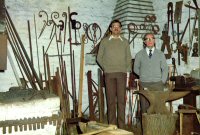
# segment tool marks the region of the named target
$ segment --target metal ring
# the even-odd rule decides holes
[[[149,16],[148,14],[145,18],[145,22],[150,22],[151,20],[150,14]]]
[[[138,30],[138,28],[136,24],[134,23],[130,23],[129,22],[128,27],[129,32],[137,32]]]
[[[159,26],[157,25],[152,25],[152,32],[153,30],[154,34],[157,34],[160,30]]]
[[[151,19],[150,18],[151,22],[155,22],[156,20],[157,19],[155,15],[153,15],[150,17]]]

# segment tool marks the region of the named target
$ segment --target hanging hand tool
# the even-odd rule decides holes
[[[69,16],[70,16],[70,20],[72,28],[75,32],[75,42],[71,44],[73,44],[77,45],[81,44],[81,43],[77,41],[77,30],[81,28],[81,23],[78,21],[74,19],[72,19],[72,16],[77,15],[79,14],[76,12],[71,12]]]
[[[180,54],[182,54],[183,58],[182,59],[186,64],[187,62],[187,55],[186,51],[187,53],[189,48],[187,46],[183,45],[182,44],[183,38],[184,36],[189,23],[190,18],[189,17],[185,27],[181,37],[180,40],[178,35],[178,46],[179,60],[179,66],[180,64]],[[179,30],[179,27],[178,28]]]
[[[174,28],[173,14],[173,4],[174,3],[170,2],[168,4],[168,12],[167,10],[168,18],[168,23],[167,28],[168,26],[168,32],[169,32],[169,23],[171,22],[172,31],[173,41],[175,41]],[[168,34],[169,34],[169,33],[168,33]]]
[[[56,26],[59,27],[59,36],[57,42],[60,42],[62,46],[62,40],[61,31],[63,31],[64,27],[64,21],[60,20],[58,21],[61,23]],[[62,48],[60,49],[62,50]],[[62,52],[63,51],[61,51],[61,52]]]
[[[164,52],[165,48],[167,48],[167,52],[169,53],[165,54],[166,59],[170,59],[172,54],[170,46],[170,36],[168,36],[168,31],[162,31],[161,41],[162,39],[163,41],[163,43],[161,47],[161,51]]]
[[[65,17],[64,28],[64,35],[63,39],[64,39],[63,52],[64,50],[64,49],[66,41],[66,34],[67,20],[67,13],[65,12],[63,12],[62,16]]]
[[[179,25],[181,22],[182,8],[183,1],[178,1],[180,2],[176,2],[176,5],[174,18],[174,22],[177,23],[177,41],[178,55],[178,65],[180,65],[180,53],[179,49],[181,45],[180,38]]]

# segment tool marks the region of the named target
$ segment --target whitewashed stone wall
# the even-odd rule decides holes
[[[61,0],[57,1],[49,0],[33,0],[35,1],[29,0],[6,0],[6,6],[11,17],[13,21],[19,35],[26,49],[28,54],[30,52],[27,21],[30,20],[31,34],[32,44],[33,48],[34,62],[34,67],[38,73],[38,67],[35,32],[34,21],[34,15],[35,15],[37,31],[37,35],[38,37],[43,25],[43,19],[38,16],[39,11],[44,10],[50,15],[52,12],[57,11],[61,16],[63,12],[68,12],[68,7],[70,7],[70,12],[77,12],[78,14],[77,16],[73,16],[73,19],[75,19],[83,24],[84,23],[90,24],[93,23],[97,23],[101,28],[103,35],[106,30],[110,22],[113,12],[115,5],[116,0],[109,1],[105,0],[88,0],[84,1],[80,0]],[[9,88],[17,85],[17,83],[10,65],[8,61],[8,68],[5,72],[0,74],[1,84],[0,91],[8,91]],[[38,42],[40,58],[39,60],[41,73],[44,75],[43,66],[42,50],[42,46],[47,47],[50,41],[49,37],[51,32],[51,27],[47,27],[41,37],[37,40]],[[88,106],[87,81],[86,74],[88,70],[92,70],[92,74],[93,78],[97,81],[97,70],[98,66],[94,65],[85,65],[84,87],[83,100],[83,110]],[[75,64],[76,88],[78,94],[79,77],[80,53],[81,46],[75,46],[74,44],[73,48],[75,56]],[[68,80],[69,89],[71,90],[71,78],[70,57],[65,55],[64,60],[66,61]],[[58,65],[58,57],[51,58],[50,59],[51,75],[55,75],[54,74]],[[48,54],[51,55],[57,54],[56,43],[54,39],[50,47],[49,46]],[[67,26],[67,30],[65,50],[65,54],[70,54],[69,47],[69,42],[67,41],[69,36],[68,31],[68,23]],[[93,49],[91,41],[85,45],[85,53],[89,53]],[[83,28],[81,28],[79,32],[80,36],[84,33]],[[72,29],[72,40],[74,40],[74,32]],[[15,62],[20,78],[21,76],[19,70]],[[13,54],[11,49],[9,46],[9,50],[12,56]],[[79,34],[77,36],[79,41],[80,39]],[[16,60],[12,57],[14,62]]]
[[[117,0],[62,0],[55,1],[53,0],[6,0],[6,6],[11,16],[23,43],[29,53],[28,29],[27,24],[27,20],[29,20],[31,24],[32,43],[33,47],[35,68],[38,69],[37,62],[36,46],[35,41],[34,20],[34,14],[36,18],[37,32],[38,36],[42,28],[43,24],[42,19],[38,17],[38,12],[43,10],[50,14],[54,11],[56,11],[60,13],[68,11],[68,6],[70,6],[71,12],[77,12],[76,20],[82,23],[86,23],[90,24],[95,22],[100,25],[103,34],[107,28],[112,17],[115,6]],[[175,3],[178,0],[153,0],[154,10],[155,8],[158,23],[160,27],[160,33],[162,30],[164,25],[167,21],[167,3],[171,1],[174,5],[175,10]],[[18,85],[11,68],[11,67],[8,61],[8,69],[4,73],[0,73],[0,78],[1,82],[0,91],[7,91],[10,87]],[[199,62],[199,58],[189,58],[187,66],[182,60],[180,66],[178,68],[179,74],[188,73],[194,68],[198,68]],[[98,67],[93,65],[85,65],[84,88],[83,102],[85,107],[88,105],[87,90],[87,81],[86,74],[88,70],[93,70],[93,77],[97,79],[96,71]],[[42,54],[42,46],[47,47],[49,42],[49,37],[51,30],[49,29],[44,31],[44,32],[40,39],[38,39],[39,53]],[[79,71],[80,46],[73,46],[75,54],[76,70],[76,87],[78,93]],[[188,9],[183,6],[183,11],[182,22],[180,26],[180,30],[183,30],[184,27],[188,18]],[[56,71],[57,63],[57,58],[51,58],[50,63],[52,71],[52,75]],[[71,88],[70,75],[70,70],[69,57],[65,57],[67,64],[67,68],[68,80],[69,88]],[[142,44],[141,40],[136,40],[135,45],[136,45],[133,52],[135,53],[140,50],[142,48]],[[92,47],[92,42],[86,44],[85,53],[91,52]],[[52,46],[56,46],[54,42],[49,50],[49,54],[57,53],[55,48]],[[40,57],[40,69],[43,74],[43,68],[42,57]],[[157,46],[160,47],[163,42],[157,38]],[[66,44],[66,53],[69,53],[68,41]],[[184,42],[188,42],[188,37],[187,39],[188,32],[186,32],[186,38],[184,38]],[[81,28],[80,35],[84,32]],[[177,58],[177,54],[173,54],[174,57]],[[171,64],[171,60],[168,60],[168,63]],[[191,14],[195,14],[194,13],[191,9]],[[9,50],[12,55],[12,53],[9,46]],[[188,1],[184,0],[184,4]],[[198,2],[199,6],[200,4],[199,0]],[[133,59],[134,57],[135,54],[133,54]],[[176,30],[176,24],[175,27]],[[67,34],[68,37],[68,31]]]

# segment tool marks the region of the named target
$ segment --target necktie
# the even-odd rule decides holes
[[[153,57],[152,56],[152,50],[150,48],[149,53],[149,58]]]

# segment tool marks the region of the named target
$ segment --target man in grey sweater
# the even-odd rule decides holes
[[[111,124],[118,125],[119,128],[124,128],[125,122],[125,100],[126,86],[126,82],[127,72],[131,72],[131,56],[130,47],[128,43],[128,40],[121,36],[120,37],[121,29],[121,22],[118,20],[113,20],[110,25],[109,27],[111,32],[111,35],[103,39],[100,44],[98,53],[97,57],[97,61],[103,70],[104,71],[106,90],[107,107],[108,119],[108,123]],[[116,109],[117,111],[117,118],[116,115]],[[116,104],[117,102],[117,106],[116,108]]]
[[[164,53],[159,50],[155,48],[155,38],[153,34],[151,33],[146,33],[144,37],[144,49],[141,50],[136,54],[135,59],[134,68],[134,72],[138,75],[139,75],[140,82],[142,86],[144,89],[147,88],[147,90],[164,90],[164,87],[166,83],[168,76],[168,67]],[[146,113],[149,106],[149,103],[144,97],[140,96],[141,105],[141,109],[142,113]]]

